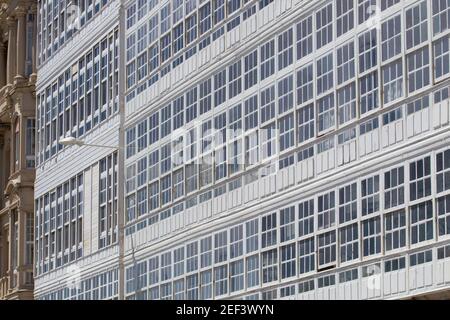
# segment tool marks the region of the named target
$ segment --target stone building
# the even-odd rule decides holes
[[[0,299],[33,299],[33,220],[34,202],[35,156],[35,86],[36,76],[35,53],[36,33],[35,18],[37,1],[9,1],[1,0],[0,5]]]

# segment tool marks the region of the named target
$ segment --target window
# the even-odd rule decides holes
[[[351,84],[337,91],[338,107],[338,113],[339,125],[341,125],[355,118],[356,118],[356,92],[355,83],[351,83]]]
[[[310,280],[299,283],[298,288],[298,293],[301,294],[306,292],[313,291],[315,287],[315,283],[313,278],[312,280]]]
[[[281,278],[284,279],[296,276],[296,250],[295,243],[293,243],[288,245],[280,247],[281,253]]]
[[[198,244],[197,242],[193,242],[186,245],[186,272],[188,273],[199,270],[198,269]]]
[[[336,231],[334,230],[317,236],[318,238],[318,262],[319,268],[336,262]]]
[[[312,237],[298,242],[299,258],[299,273],[302,274],[310,272],[315,270],[315,242],[313,237]]]
[[[172,192],[171,175],[169,174],[161,179],[161,205],[164,205],[170,202],[172,197]]]
[[[450,3],[445,0],[433,0],[432,5],[433,27],[433,34],[436,35],[445,31],[450,28]]]
[[[425,109],[429,107],[430,105],[430,98],[428,95],[407,104],[407,114],[408,116],[415,113]]]
[[[147,183],[147,157],[142,157],[144,158],[139,159],[137,163],[137,187],[140,187]]]
[[[390,208],[395,207],[404,203],[404,170],[403,166],[398,168],[394,168],[389,171],[385,172],[384,177],[384,187],[385,191],[384,195],[385,201],[385,210]]]
[[[149,35],[149,44],[150,44],[157,39],[158,35],[158,29],[159,25],[158,24],[159,17],[157,14],[149,18],[148,28],[149,32],[148,37]]]
[[[295,238],[295,207],[291,207],[283,209],[280,210],[280,241],[283,242],[291,240]]]
[[[405,268],[405,257],[401,257],[401,258],[392,259],[387,261],[385,261],[384,270],[385,274],[386,273],[394,271],[401,270]]]
[[[403,108],[401,107],[399,107],[395,109],[382,115],[383,125],[385,126],[396,121],[403,118]]]
[[[426,157],[423,159],[421,159],[414,162],[410,163],[409,168],[410,166],[410,201],[412,201],[431,195],[431,162],[430,157]]]
[[[279,280],[278,279],[278,252],[277,248],[272,250],[266,251],[261,253],[262,275],[262,283],[267,283],[275,281]]]
[[[381,228],[380,217],[374,217],[376,218],[369,219],[362,222],[363,248],[363,255],[364,257],[380,253],[381,251]]]
[[[332,41],[333,37],[333,14],[332,10],[333,4],[331,3],[319,10],[316,14],[316,41],[317,49],[319,49]]]
[[[278,121],[279,134],[280,150],[281,151],[285,150],[293,146],[294,146],[294,115],[290,114],[279,120]]]
[[[139,53],[144,50],[147,46],[147,24],[145,24],[138,28],[137,33],[137,53]]]
[[[239,9],[240,9],[241,4],[241,0],[227,0],[227,11],[228,15],[232,15],[231,14]]]
[[[299,22],[296,26],[297,30],[296,35],[297,33],[297,60],[298,60],[312,53],[313,47],[312,23],[313,17],[310,16]]]
[[[382,60],[384,61],[388,60],[401,53],[402,49],[402,45],[401,41],[402,37],[401,30],[401,15],[398,15],[382,23],[381,29],[382,45]]]
[[[439,193],[450,189],[450,149],[440,152],[436,154],[436,176],[437,192]]]
[[[438,247],[437,255],[439,260],[445,259],[449,257],[450,257],[450,245],[445,245],[447,246],[443,246],[439,248]]]
[[[161,139],[168,135],[172,132],[171,121],[172,107],[170,103],[164,107],[160,110],[160,115],[161,123],[160,128],[161,134],[160,132]]]
[[[351,281],[358,280],[358,269],[356,268],[354,269],[353,269],[342,272],[339,273],[339,282],[342,283],[348,282]]]
[[[358,37],[359,45],[359,72],[362,73],[376,66],[378,62],[377,57],[377,29],[373,29],[366,32]]]
[[[261,224],[262,224],[261,241],[261,248],[265,248],[276,244],[277,242],[277,228],[276,213],[272,213],[262,217]]]
[[[225,18],[225,0],[214,0],[213,3],[214,10],[213,15],[213,19],[214,25],[216,25]]]
[[[359,243],[358,228],[358,224],[353,224],[339,229],[340,245],[340,260],[342,263],[356,259],[359,257]]]
[[[134,191],[136,187],[136,164],[131,164],[133,165],[128,166],[126,172],[126,192],[129,193]]]
[[[399,210],[386,215],[384,220],[385,222],[385,250],[389,251],[401,248],[406,246],[406,216],[404,210]]]
[[[337,49],[337,81],[339,85],[355,77],[355,57],[354,42],[352,41],[338,48]]]
[[[331,94],[317,101],[318,111],[317,113],[318,117],[318,127],[319,133],[328,130],[326,129],[334,128],[335,124],[335,113],[334,98],[334,94]]]
[[[163,34],[170,29],[171,24],[170,5],[169,3],[163,7],[160,12],[161,19],[160,17],[161,24],[160,22],[161,28],[161,34]]]
[[[383,100],[385,104],[394,101],[403,96],[403,69],[402,60],[397,61],[392,63],[388,65],[383,67]]]
[[[316,64],[317,68],[317,95],[320,95],[324,93],[333,88],[334,83],[333,74],[333,53],[331,53],[319,59]]]
[[[339,222],[342,223],[350,221],[357,218],[357,184],[353,182],[353,184],[343,187],[339,189]]]
[[[158,283],[159,281],[159,256],[155,256],[157,257],[150,258],[148,262],[149,268],[149,275],[148,273],[149,284],[150,286]]]
[[[210,110],[211,110],[211,79],[208,79],[201,83],[199,87],[199,93],[200,99],[199,103],[200,109],[200,115]]]
[[[379,203],[380,199],[379,190],[379,177],[378,175],[370,177],[361,181],[361,209],[362,217],[379,211],[379,207],[380,207]]]
[[[313,70],[313,64],[310,64],[302,68],[297,71],[296,83],[297,95],[297,105],[302,104],[314,98],[313,79],[314,75]]]
[[[214,151],[214,159],[215,163],[214,174],[215,181],[217,181],[226,177],[227,175],[226,151],[226,146],[224,146]]]
[[[258,61],[257,50],[256,50],[244,57],[244,90],[246,90],[258,83],[258,69],[257,71]]]
[[[295,285],[288,285],[290,286],[281,287],[280,290],[280,297],[282,298],[286,297],[295,296]]]
[[[146,148],[147,146],[147,120],[143,120],[145,121],[140,122],[137,127],[138,131],[137,145],[138,149],[137,152],[139,152]]]
[[[314,121],[315,123],[314,112],[314,105],[312,104],[302,108],[297,111],[297,116],[298,126],[297,130],[298,134],[298,142],[301,143],[307,141],[315,136]]]
[[[166,252],[166,253],[160,255],[161,266],[160,271],[161,277],[160,275],[161,281],[165,281],[171,279],[172,277],[172,252]]]
[[[411,93],[422,88],[427,86],[430,84],[429,65],[429,53],[428,46],[422,49],[410,54],[407,56],[408,76],[408,92]]]
[[[127,25],[127,29],[130,29],[136,22],[136,4],[134,4],[128,8],[127,11],[127,16],[126,21]]]
[[[275,155],[277,152],[277,142],[276,140],[277,136],[277,132],[275,122],[269,124],[262,128],[260,132],[261,132],[261,155],[262,159],[266,159],[271,157]]]
[[[227,260],[227,233],[228,232],[224,231],[214,235],[214,261],[215,263],[219,263]]]
[[[243,260],[239,260],[230,263],[230,292],[234,292],[239,291],[244,289],[244,262]]]
[[[336,18],[337,38],[354,28],[354,0],[338,0],[334,3],[336,3]]]
[[[312,199],[300,203],[298,206],[298,213],[299,225],[298,223],[299,237],[300,237],[313,233],[314,229],[314,200]]]
[[[377,108],[378,108],[378,101],[379,103],[378,94],[378,73],[375,71],[359,79],[360,97],[360,113],[361,115]]]
[[[200,278],[201,282],[200,287],[201,299],[211,299],[212,297],[212,272],[213,271],[209,270],[200,273]]]
[[[174,200],[179,198],[183,196],[184,194],[184,175],[183,170],[182,168],[174,172],[173,173],[173,198]]]
[[[174,275],[175,278],[184,274],[184,246],[173,251],[174,263],[173,269]]]
[[[259,161],[259,140],[258,131],[256,131],[246,136],[245,137],[245,164],[247,167],[258,163]]]
[[[291,75],[283,79],[278,81],[278,113],[281,114],[293,108],[293,76]]]
[[[259,285],[260,280],[259,269],[260,271],[259,260],[259,254],[248,257],[246,260],[246,265],[247,271],[246,269],[247,279],[247,288],[251,288]]]
[[[258,97],[257,95],[253,95],[253,96],[244,101],[245,121],[245,131],[252,129],[258,126]]]
[[[450,72],[450,51],[449,47],[450,37],[443,37],[435,42],[433,45],[434,55],[434,73],[435,79],[439,79],[449,74]],[[449,15],[449,21],[450,19],[450,13]]]
[[[291,28],[286,31],[280,35],[278,37],[278,71],[282,70],[283,69],[293,63],[293,29]]]
[[[197,15],[194,14],[186,19],[185,23],[186,25],[186,45],[188,45],[194,41],[197,37]]]
[[[260,68],[260,73],[261,81],[274,74],[275,70],[275,64],[274,60],[275,50],[275,41],[271,40],[260,47],[260,55],[261,59]]]
[[[276,113],[275,104],[275,88],[276,87],[272,86],[261,91],[260,96],[260,111],[261,123],[267,122],[275,117],[275,111]]]
[[[195,163],[191,163],[191,164],[186,165],[186,194],[188,194],[198,189],[198,183],[197,179],[198,175],[198,167]]]
[[[161,60],[161,64],[166,61],[170,58],[172,54],[171,47],[172,44],[171,39],[171,35],[169,32],[168,34],[162,37],[161,38],[160,43],[161,55],[160,53]]]
[[[128,89],[134,86],[136,82],[136,66],[134,60],[132,63],[128,64],[126,68],[127,80],[127,89]],[[87,102],[90,103],[90,100]]]
[[[358,0],[358,23],[361,24],[368,20],[374,15],[377,13],[376,6],[376,0]]]
[[[441,197],[437,199],[437,206],[438,224],[438,228],[439,236],[442,236],[450,234],[450,195],[446,195],[448,196]]]
[[[411,254],[410,257],[410,265],[411,267],[422,264],[426,263],[431,262],[433,258],[432,255],[432,250],[426,250],[428,251],[423,251],[415,254]]]
[[[411,206],[410,208],[411,240],[411,244],[415,244],[421,242],[433,239],[433,216],[432,201],[427,201],[425,202]]]
[[[202,35],[208,31],[211,27],[211,6],[210,1],[203,6],[199,8],[199,17],[200,35]]]
[[[242,74],[241,64],[241,60],[239,60],[239,61],[235,63],[228,67],[228,99],[230,99],[241,93],[242,89],[241,72]]]
[[[228,291],[228,265],[224,265],[219,267],[214,268],[214,276],[215,296],[220,296],[226,294]]]
[[[226,98],[226,70],[222,70],[214,75],[214,106],[216,107],[225,102]]]
[[[393,6],[401,1],[402,0],[382,0],[381,3],[381,10],[383,11]]]
[[[239,225],[230,229],[230,259],[232,259],[242,255],[243,253],[243,225]]]
[[[334,226],[335,222],[335,192],[334,191],[327,193],[318,197],[318,230]]]
[[[258,227],[259,223],[258,219],[255,219],[250,221],[246,222],[246,252],[249,253],[256,251],[259,248],[258,243],[259,245],[258,235],[259,229]]]
[[[427,15],[427,1],[425,0],[420,3],[406,10],[406,46],[408,50],[428,40]]]
[[[173,53],[175,54],[181,50],[183,48],[184,44],[184,40],[183,35],[184,35],[183,30],[183,24],[181,23],[175,27],[172,32],[173,46]]]
[[[207,267],[212,265],[212,237],[210,236],[200,240],[200,253],[201,251],[200,258],[200,267],[203,268]]]
[[[135,213],[136,207],[136,199],[134,194],[126,197],[126,207],[127,217],[127,221],[131,221],[135,219],[136,217],[136,211]]]
[[[35,119],[27,118],[26,121],[26,167],[29,168],[34,168],[35,164],[35,127],[36,127],[35,123]]]
[[[184,124],[184,96],[181,96],[176,99],[172,102],[173,108],[173,129],[175,130],[183,126]]]

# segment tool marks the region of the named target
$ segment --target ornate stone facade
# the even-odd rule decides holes
[[[34,158],[35,134],[35,96],[36,66],[35,61],[36,25],[36,1],[9,1],[1,0],[0,5],[0,299],[33,299],[33,258],[34,198],[35,162]]]

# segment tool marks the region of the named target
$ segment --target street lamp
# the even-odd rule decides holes
[[[92,147],[107,148],[114,149],[118,150],[120,148],[117,146],[110,146],[104,145],[88,144],[84,142],[84,141],[71,136],[67,137],[66,137],[59,140],[59,143],[65,146],[71,146],[75,145],[80,146],[87,146]]]

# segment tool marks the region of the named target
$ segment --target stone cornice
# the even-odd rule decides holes
[[[14,15],[17,17],[22,17],[26,15],[28,11],[27,7],[26,6],[21,4],[22,5],[17,6],[14,10]]]

